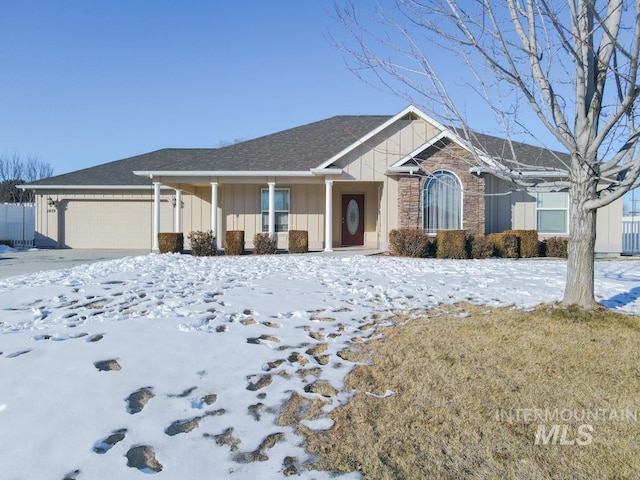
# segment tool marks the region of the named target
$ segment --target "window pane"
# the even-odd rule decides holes
[[[287,232],[288,230],[288,213],[286,212],[276,212],[275,217],[275,231],[278,232]]]
[[[424,218],[425,228],[432,233],[439,229],[461,229],[461,190],[460,185],[456,177],[452,174],[448,172],[437,172],[426,182],[424,192]]]
[[[274,197],[275,229],[276,232],[287,232],[288,230],[289,203],[290,193],[288,189],[276,189],[274,192]],[[263,232],[268,232],[269,228],[268,221],[269,200],[268,190],[261,190],[262,229]]]
[[[538,208],[553,208],[564,209],[568,207],[568,196],[567,192],[549,192],[545,193],[538,193],[537,198],[537,204]]]
[[[274,194],[275,206],[275,210],[285,211],[289,211],[289,190],[276,190]]]
[[[567,210],[538,210],[538,232],[543,233],[567,233]]]
[[[285,211],[289,211],[289,190],[280,190],[276,189],[274,192],[274,198],[275,210]],[[261,211],[268,211],[269,205],[269,197],[268,190],[261,190]]]

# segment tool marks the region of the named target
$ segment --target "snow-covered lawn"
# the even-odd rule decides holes
[[[559,260],[492,260],[470,261],[420,260],[380,257],[269,256],[197,258],[185,255],[150,255],[0,280],[0,476],[5,479],[116,479],[143,478],[145,473],[168,479],[237,478],[282,478],[284,462],[297,468],[303,478],[331,478],[327,472],[308,472],[301,466],[308,458],[293,428],[276,425],[277,412],[293,391],[312,398],[314,381],[327,380],[340,391],[341,381],[353,365],[337,353],[371,333],[363,326],[401,312],[429,309],[438,304],[465,301],[484,304],[528,307],[561,299],[566,266]],[[633,261],[605,261],[596,264],[596,296],[604,305],[631,313],[640,313],[640,263]],[[151,468],[138,469],[141,447],[148,447]],[[348,399],[345,393],[330,398],[333,408]],[[311,428],[328,428],[331,421],[319,421]]]

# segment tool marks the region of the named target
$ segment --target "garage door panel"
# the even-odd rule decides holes
[[[64,212],[64,245],[71,248],[111,248],[140,249],[151,248],[152,212],[152,202],[146,201],[135,201],[101,200],[97,201],[77,200],[72,200],[67,202]]]

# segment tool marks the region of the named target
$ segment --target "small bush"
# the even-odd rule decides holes
[[[253,254],[263,255],[266,254],[275,254],[277,251],[277,237],[271,238],[270,237],[269,233],[257,233],[254,237],[254,241]]]
[[[436,258],[462,259],[468,258],[467,249],[466,232],[463,230],[437,230],[436,251]]]
[[[517,236],[510,233],[503,232],[501,233],[492,233],[487,236],[488,241],[494,246],[495,255],[505,258],[519,258],[519,240]]]
[[[304,230],[290,230],[288,237],[288,249],[289,253],[306,253],[309,251],[308,240],[308,231]]]
[[[519,258],[530,258],[537,257],[539,252],[539,247],[538,232],[535,230],[509,230],[502,233],[516,235],[519,240]]]
[[[422,229],[405,228],[397,230],[391,230],[389,236],[389,244],[392,255],[417,258],[429,256],[430,246],[432,242],[427,232]]]
[[[179,253],[183,251],[184,245],[184,237],[183,233],[163,232],[158,233],[159,253]]]
[[[516,235],[505,233],[502,237],[502,241],[503,257],[508,258],[519,258],[519,253],[520,249],[519,244],[519,239]]]
[[[225,255],[241,255],[244,251],[244,231],[235,231],[231,230],[226,232],[225,237],[225,244],[224,251]]]
[[[568,237],[550,237],[545,240],[546,248],[546,253],[547,257],[568,258],[568,253],[567,249],[568,245]]]
[[[490,258],[494,256],[494,245],[483,235],[469,236],[469,244],[468,251],[469,249],[470,258],[477,259],[485,259]]]
[[[217,255],[216,239],[211,230],[209,231],[193,231],[188,234],[188,239],[191,245],[191,251],[193,256],[213,256]]]

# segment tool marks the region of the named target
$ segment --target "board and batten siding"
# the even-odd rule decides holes
[[[598,209],[596,220],[596,237],[595,250],[596,254],[620,254],[622,250],[622,199],[619,199],[604,207]],[[511,197],[512,201],[512,209],[513,229],[537,229],[537,224],[536,195],[524,192],[514,192]],[[540,234],[540,238],[545,238],[555,235],[548,235]]]
[[[67,190],[54,192],[40,192],[36,198],[36,219],[37,229],[36,246],[47,248],[86,248],[109,249],[151,249],[152,243],[153,193],[149,190],[93,190],[89,192],[80,190]],[[173,211],[170,194],[163,192],[161,199],[161,225],[172,225]],[[55,206],[49,206],[47,202],[50,197],[55,202]]]
[[[365,193],[365,246],[369,248],[387,249],[389,231],[398,228],[398,182],[397,177],[386,175],[385,170],[440,133],[436,127],[419,118],[412,118],[399,121],[389,126],[336,162],[336,166],[343,169],[343,173],[335,179],[333,197],[334,210],[333,223],[334,245],[339,245],[341,233],[341,193]],[[360,185],[354,182],[367,182]]]

